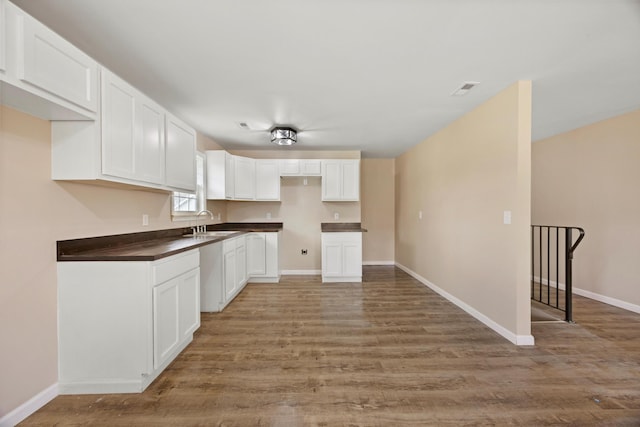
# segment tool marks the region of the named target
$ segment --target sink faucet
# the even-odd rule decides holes
[[[215,220],[212,212],[208,210],[201,210],[196,216],[196,225],[194,228],[194,234],[207,232],[206,231],[206,224],[205,224],[198,226],[198,222],[200,217],[200,215],[204,213],[209,215],[211,220]]]

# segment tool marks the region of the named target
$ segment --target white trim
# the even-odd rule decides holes
[[[640,305],[635,304],[622,300],[600,294],[580,288],[573,287],[573,292],[577,295],[581,296],[626,310],[640,314]],[[564,291],[566,287],[564,283],[558,283],[557,286],[559,289]],[[539,284],[541,279],[537,276],[533,276],[533,280]],[[556,282],[552,280],[550,283],[551,286],[556,286]],[[547,285],[546,278],[543,284],[543,285]]]
[[[362,265],[365,266],[374,266],[378,265],[383,266],[393,266],[396,264],[395,261],[391,261],[387,260],[388,261],[363,261]]]
[[[322,278],[322,282],[325,283],[344,283],[348,282],[353,283],[361,283],[362,281],[362,276],[358,276],[352,277],[348,276],[330,277],[323,276]]]
[[[54,383],[34,396],[26,402],[13,410],[0,419],[0,427],[12,427],[21,422],[41,408],[53,399],[58,396],[58,384]]]
[[[280,275],[321,275],[321,270],[282,270]]]
[[[477,310],[461,300],[435,285],[423,277],[419,275],[400,263],[396,262],[395,265],[420,282],[431,289],[457,306],[499,334],[514,344],[519,345],[534,345],[534,337],[531,335],[517,335],[505,328]]]
[[[573,292],[578,295],[588,298],[610,305],[633,312],[640,313],[640,305],[638,305],[614,298],[606,296],[589,291],[577,288],[573,288]]]

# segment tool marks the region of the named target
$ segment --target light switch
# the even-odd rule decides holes
[[[149,218],[148,214],[143,214],[142,217],[142,225],[144,226],[148,226],[149,224]]]
[[[421,211],[420,210],[418,216],[421,221],[423,217],[423,212]]]
[[[512,214],[511,211],[504,211],[503,214],[503,222],[506,226],[507,225],[511,224],[512,217],[511,219]]]
[[[268,219],[271,219],[272,217],[271,211],[270,213],[269,211],[266,215],[267,220]]]

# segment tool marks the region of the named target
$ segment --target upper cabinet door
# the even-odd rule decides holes
[[[342,165],[340,160],[328,160],[322,162],[322,200],[325,201],[341,200],[342,176]]]
[[[359,160],[322,160],[322,201],[359,201],[359,179]]]
[[[237,156],[234,156],[234,163],[235,173],[234,198],[237,200],[255,200],[255,159]]]
[[[196,167],[195,162],[196,140],[196,134],[194,130],[172,115],[166,114],[166,185],[174,189],[185,191],[196,191]]]
[[[257,159],[255,165],[255,199],[259,201],[280,201],[280,185],[279,164],[277,160],[273,160]]]
[[[95,113],[98,107],[97,96],[97,64],[94,60],[45,26],[27,14],[21,13],[17,18],[18,49],[17,56],[17,77],[21,80]]]
[[[360,182],[359,169],[359,160],[342,160],[342,200],[349,201],[358,201],[360,193],[359,182]]]
[[[136,130],[136,103],[137,91],[127,83],[105,70],[102,75],[102,174],[129,179],[136,179],[135,161],[136,149],[136,138],[139,134]]]
[[[135,165],[136,175],[139,180],[160,185],[164,184],[165,176],[165,137],[164,133],[165,115],[164,110],[158,105],[149,99],[141,97],[137,105],[137,137],[135,155]]]

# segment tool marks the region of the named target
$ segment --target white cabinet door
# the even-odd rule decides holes
[[[302,159],[300,162],[300,171],[303,176],[321,176],[321,160],[306,159]]]
[[[137,179],[147,182],[160,185],[164,184],[165,158],[165,137],[164,130],[165,114],[163,109],[158,105],[145,97],[140,96],[137,106],[137,132],[135,148],[134,163],[135,175]]]
[[[322,160],[322,201],[359,201],[359,183],[360,179],[359,174],[359,160]]]
[[[280,159],[279,162],[279,168],[280,172],[279,172],[281,176],[296,176],[300,175],[300,160],[296,159]]]
[[[154,341],[154,369],[158,369],[162,364],[168,360],[177,348],[180,342],[181,337],[179,323],[179,291],[180,277],[177,277],[153,288],[153,319]]]
[[[245,236],[241,236],[236,239],[236,285],[237,289],[242,288],[247,282],[247,258],[246,249]]]
[[[360,179],[359,174],[359,160],[342,160],[342,190],[341,199],[347,201],[359,201],[360,192],[359,183]]]
[[[280,178],[278,160],[273,160],[259,159],[255,161],[255,199],[259,201],[276,201],[280,200]]]
[[[262,276],[266,274],[266,266],[267,248],[266,233],[251,233],[246,236],[247,256],[247,274],[250,276],[258,275]]]
[[[135,167],[134,163],[136,147],[136,98],[138,94],[136,90],[121,79],[105,70],[102,79],[102,174],[129,179],[135,179]]]
[[[343,276],[352,277],[362,276],[362,246],[360,242],[356,241],[345,241],[342,246],[342,270]]]
[[[236,252],[235,243],[232,239],[231,241],[224,241],[223,267],[224,269],[224,285],[226,301],[233,297],[237,288],[237,282],[236,277],[237,273],[236,260]]]
[[[234,199],[239,200],[255,200],[255,159],[245,158],[246,157],[235,156],[234,163],[235,171],[234,169],[235,178]]]
[[[20,12],[17,17],[18,49],[17,62],[17,76],[20,80],[57,96],[74,104],[93,112],[97,112],[97,64],[94,60],[45,26],[27,14]]]
[[[362,279],[362,232],[326,232],[321,235],[322,257],[322,274],[323,282],[335,282],[339,281],[352,282],[360,282]]]
[[[343,248],[340,242],[323,243],[322,250],[322,266],[323,276],[332,277],[338,277],[342,276],[343,268]]]
[[[324,161],[322,165],[322,200],[341,200],[342,190],[341,192],[342,180],[342,163],[338,160],[331,161]]]
[[[166,185],[171,188],[182,191],[195,191],[196,187],[196,167],[195,162],[196,140],[196,134],[194,130],[178,119],[170,114],[166,114]]]
[[[235,156],[225,152],[225,158],[224,160],[225,170],[224,174],[225,178],[225,199],[233,199],[235,196]]]
[[[200,278],[200,273],[199,269],[195,269],[177,278],[179,282],[178,289],[178,298],[179,306],[178,310],[179,316],[179,338],[181,342],[186,339],[191,335],[200,327],[200,300],[199,296]]]

